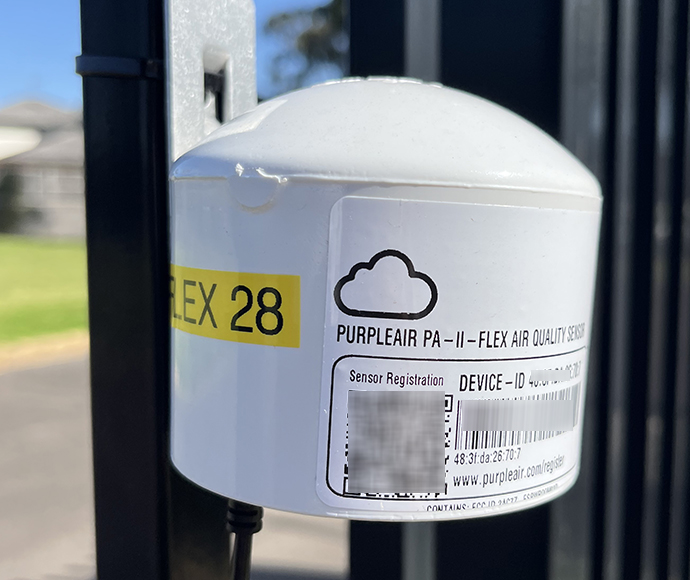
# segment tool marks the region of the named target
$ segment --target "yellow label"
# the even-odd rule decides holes
[[[264,345],[299,348],[300,342],[300,277],[293,275],[263,274],[208,270],[171,265],[170,280],[171,322],[173,327],[192,334],[223,340]]]

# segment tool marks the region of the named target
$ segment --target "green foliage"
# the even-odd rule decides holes
[[[5,235],[0,235],[0,343],[22,338],[87,328],[87,321],[86,250],[83,242],[45,240]]]

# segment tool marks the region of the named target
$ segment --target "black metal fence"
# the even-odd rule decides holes
[[[558,138],[599,176],[606,197],[589,381],[582,472],[576,488],[552,504],[512,515],[437,525],[437,579],[688,579],[690,494],[690,155],[687,0],[533,0],[529,2],[446,0],[440,3],[440,81],[489,98],[520,113]],[[123,61],[84,61],[88,239],[99,578],[226,578],[227,547],[222,501],[198,491],[170,471],[167,456],[168,329],[165,296],[167,233],[164,76],[154,74],[163,56],[163,2],[84,0],[82,5],[83,53],[129,60],[138,66],[122,68]],[[401,0],[351,0],[351,74],[405,74],[405,2]],[[396,524],[352,523],[351,572],[353,580],[401,578],[401,532]]]
[[[438,578],[669,579],[688,578],[688,534],[690,466],[690,181],[688,111],[688,2],[684,0],[574,0],[515,3],[490,0],[479,3],[445,0],[441,9],[441,82],[485,96],[518,112],[558,138],[596,174],[603,186],[605,206],[587,406],[583,467],[577,487],[551,505],[524,513],[484,520],[438,525]],[[381,25],[390,42],[376,38],[376,59],[368,59],[367,39],[375,35],[383,2],[352,0],[352,74],[404,74],[402,35],[405,3],[384,4],[397,12]],[[352,578],[375,577],[367,572],[368,555],[358,547],[373,530],[355,522],[352,527]]]

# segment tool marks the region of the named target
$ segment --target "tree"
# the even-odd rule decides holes
[[[347,27],[347,9],[346,0],[332,0],[328,4],[312,9],[301,9],[277,14],[270,18],[264,29],[267,34],[282,39],[286,48],[274,58],[271,64],[271,77],[279,92],[284,92],[296,89],[326,78],[340,77],[347,74],[348,62],[349,38]]]

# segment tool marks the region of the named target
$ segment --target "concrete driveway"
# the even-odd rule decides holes
[[[0,374],[0,580],[89,580],[95,577],[94,529],[93,521],[88,364],[87,352],[75,353],[73,348],[62,359],[34,357],[23,362],[24,368],[6,370]],[[253,556],[254,580],[338,579],[347,577],[348,541],[347,522],[307,517],[267,510],[263,530],[256,536]]]

